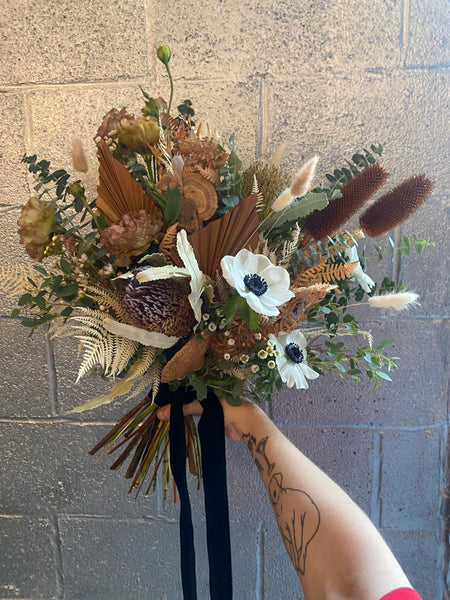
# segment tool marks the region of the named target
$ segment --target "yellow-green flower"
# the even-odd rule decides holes
[[[45,250],[51,243],[56,224],[55,217],[56,207],[54,201],[44,201],[33,196],[22,208],[20,216],[18,220],[20,241],[24,245],[29,256],[39,261],[44,257]]]
[[[156,118],[141,116],[136,119],[124,118],[121,121],[117,131],[117,136],[120,142],[136,152],[143,154],[147,153],[149,148],[158,142],[160,135],[160,130]]]

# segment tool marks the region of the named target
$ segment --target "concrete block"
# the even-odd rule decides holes
[[[274,521],[273,510],[256,466],[245,444],[232,440],[227,440],[227,466],[230,519],[235,522],[258,524],[261,521]]]
[[[425,249],[419,256],[413,248],[409,257],[402,257],[400,275],[407,288],[416,291],[420,296],[420,308],[414,309],[414,315],[441,316],[449,314],[449,289],[448,282],[450,246],[447,233],[449,228],[450,212],[449,197],[432,197],[407,221],[402,226],[402,232],[412,238],[415,233],[420,240],[427,239],[435,243],[437,247]]]
[[[383,530],[382,533],[404,570],[411,584],[423,598],[445,599],[446,597],[443,587],[444,582],[443,575],[443,561],[444,547],[439,537],[432,533],[424,531],[397,531]]]
[[[313,425],[355,424],[381,427],[389,423],[389,427],[428,425],[442,423],[447,417],[447,386],[448,376],[446,346],[446,326],[431,320],[414,320],[408,317],[392,317],[378,321],[360,322],[360,328],[372,330],[376,344],[383,339],[396,339],[395,343],[385,349],[387,355],[399,357],[398,369],[391,374],[393,382],[383,382],[374,393],[372,385],[366,384],[355,385],[352,380],[342,380],[337,377],[325,376],[311,382],[308,390],[284,389],[272,402],[274,421],[279,422],[298,422]]]
[[[20,516],[7,517],[3,515],[0,518],[0,544],[2,549],[0,563],[0,594],[2,599],[25,598],[33,598],[33,600],[48,600],[55,597],[56,587],[52,548],[50,540],[51,529],[49,520]]]
[[[442,525],[440,516],[441,492],[441,438],[439,430],[409,432],[385,432],[382,437],[380,493],[381,527],[403,530],[412,529],[418,529],[439,532]]]
[[[167,600],[175,600],[180,597],[181,581],[178,554],[178,524],[164,522],[157,520],[152,521],[117,519],[94,519],[69,517],[61,519],[60,527],[63,544],[62,551],[63,568],[65,575],[65,597],[69,600],[80,600],[93,597],[97,600],[116,600],[129,597],[138,599],[167,597]]]
[[[363,66],[395,65],[399,59],[398,35],[401,17],[400,7],[394,3],[373,3],[370,8],[353,0],[343,7],[339,2],[332,5],[321,0],[313,4],[293,3],[283,0],[274,5],[269,2],[258,3],[254,0],[246,0],[239,5],[239,10],[232,2],[223,2],[209,5],[204,3],[186,2],[172,10],[160,0],[154,3],[153,24],[157,31],[164,32],[161,42],[167,43],[173,51],[174,75],[180,77],[207,79],[212,73],[221,73],[231,78],[239,73],[242,78],[259,73],[267,73],[301,81],[306,71],[310,73],[352,69]],[[351,31],[348,26],[349,14],[352,20]]]
[[[69,2],[54,1],[37,4],[31,0],[24,3],[16,0],[6,5],[1,17],[3,60],[0,69],[0,83],[4,85],[43,82],[59,82],[116,80],[145,75],[148,66],[145,6],[140,1],[131,3],[121,0],[105,4],[83,0],[75,5]]]
[[[27,195],[27,182],[25,176],[25,168],[18,166],[25,151],[25,146],[23,136],[23,125],[25,118],[24,97],[22,92],[1,90],[0,95],[0,117],[3,124],[0,133],[0,189],[1,197],[0,214],[6,211],[15,205],[21,205],[20,194]],[[6,232],[2,228],[2,239]]]
[[[345,159],[350,159],[353,153],[373,143],[384,143],[385,148],[381,163],[390,174],[386,189],[394,186],[414,173],[426,172],[436,183],[435,195],[446,194],[448,187],[448,176],[445,158],[447,154],[446,121],[445,99],[448,93],[448,85],[445,74],[437,71],[377,71],[362,72],[356,71],[343,73],[311,75],[307,74],[297,81],[274,78],[270,86],[268,123],[270,140],[269,145],[275,149],[282,142],[286,142],[288,149],[282,165],[290,172],[294,173],[303,156],[309,157],[316,152],[323,158],[319,164],[318,180],[324,179],[324,174],[337,166],[345,165]]]
[[[110,109],[126,107],[131,114],[138,115],[140,110],[144,105],[138,83],[123,82],[119,84],[91,85],[81,86],[64,86],[52,88],[33,88],[26,92],[26,99],[31,121],[29,154],[36,153],[39,159],[48,159],[54,169],[63,168],[74,175],[75,180],[80,178],[87,191],[95,197],[96,193],[98,162],[96,158],[96,148],[93,140],[104,116]],[[75,173],[71,161],[71,149],[74,138],[82,142],[89,168],[86,174]],[[142,85],[148,91],[150,87],[143,78]]]
[[[73,518],[62,518],[60,527],[63,544],[62,554],[65,577],[65,599],[74,600],[88,598],[118,600],[125,597],[142,598],[164,598],[168,600],[179,600],[181,593],[181,581],[179,561],[179,523],[162,520],[116,520]],[[256,572],[255,560],[252,556],[254,533],[250,528],[243,526],[232,526],[233,561],[235,592],[237,598],[255,598],[252,587],[253,581],[249,572]],[[207,600],[209,596],[209,574],[204,530],[195,520],[194,527],[198,596],[199,600]]]
[[[405,58],[405,64],[417,67],[439,66],[448,62],[450,57],[448,45],[448,31],[450,24],[448,5],[444,0],[436,0],[432,2],[425,2],[421,0],[411,0],[408,5],[408,19],[405,43],[406,47]]]
[[[304,596],[301,587],[297,574],[290,560],[279,533],[277,526],[274,524],[264,524],[263,534],[264,538],[264,569],[263,573],[264,585],[264,597],[271,598],[297,598],[303,600]]]
[[[369,514],[372,491],[373,465],[373,452],[375,452],[372,432],[358,429],[333,428],[301,427],[282,427],[283,431],[295,446],[299,449],[347,492],[351,497],[365,512]]]
[[[0,417],[8,419],[12,417],[21,417],[30,418],[47,416],[51,414],[51,405],[49,399],[49,387],[43,335],[43,331],[37,331],[33,336],[29,337],[30,330],[20,325],[19,320],[2,317],[0,321],[0,359],[2,366],[0,377]]]
[[[2,440],[3,481],[0,496],[0,502],[3,514],[10,515],[18,514],[44,516],[53,511],[59,514],[100,515],[135,518],[145,513],[154,516],[160,513],[157,494],[140,495],[136,501],[133,494],[128,495],[129,481],[125,480],[123,470],[116,472],[109,470],[112,461],[110,456],[105,456],[99,461],[88,455],[88,451],[107,431],[106,427],[63,423],[59,422],[43,423],[30,421],[29,423],[2,423],[0,429]]]

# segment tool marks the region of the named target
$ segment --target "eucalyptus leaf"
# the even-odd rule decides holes
[[[305,196],[294,200],[283,210],[272,214],[264,223],[264,230],[269,230],[275,227],[279,227],[283,224],[287,222],[297,221],[301,218],[305,217],[315,210],[323,210],[328,204],[328,198],[326,193],[320,192],[310,192]]]

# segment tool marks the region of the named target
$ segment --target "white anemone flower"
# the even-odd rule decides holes
[[[235,257],[227,256],[222,258],[221,265],[224,278],[239,294],[256,313],[268,316],[276,316],[280,313],[277,307],[282,305],[295,295],[289,290],[290,278],[286,269],[276,266],[264,255],[255,254],[245,249],[241,249]]]
[[[306,339],[303,333],[298,329],[290,333],[280,332],[277,337],[270,333],[269,338],[274,343],[277,367],[283,381],[290,387],[294,386],[298,389],[308,389],[307,379],[315,379],[319,377],[319,374],[307,365]]]
[[[354,268],[352,273],[353,277],[352,276],[351,280],[356,280],[363,290],[368,294],[375,285],[375,283],[369,275],[365,274],[360,263],[356,246],[355,245],[345,251],[344,256],[345,258],[350,264],[357,263]]]

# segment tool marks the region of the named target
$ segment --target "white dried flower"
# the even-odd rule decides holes
[[[368,301],[370,305],[379,308],[384,308],[397,311],[407,310],[415,306],[419,305],[419,296],[414,292],[407,292],[394,293],[371,297]]]

